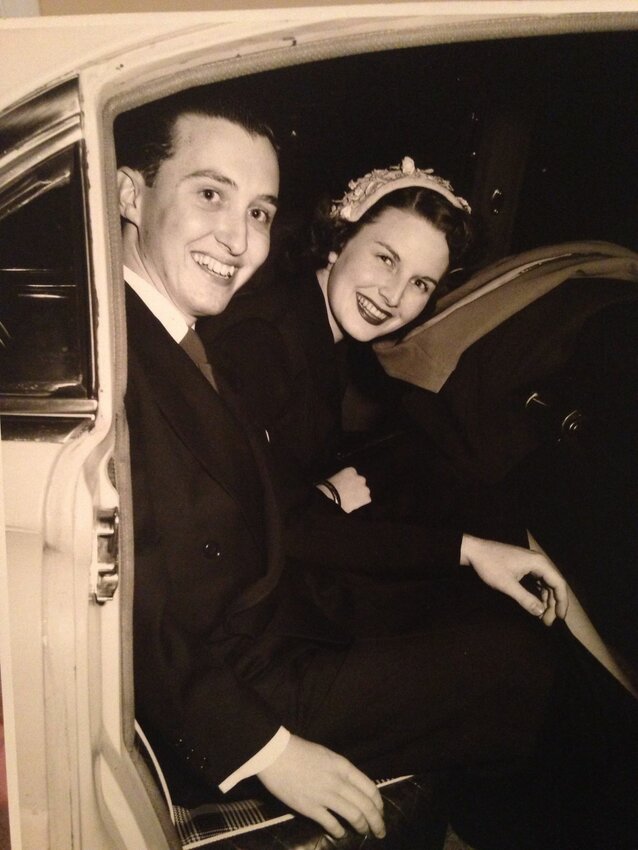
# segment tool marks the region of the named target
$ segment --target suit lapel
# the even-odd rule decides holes
[[[262,517],[260,481],[249,444],[241,427],[226,405],[212,388],[196,366],[132,290],[127,286],[127,301],[129,344],[139,360],[147,384],[170,427],[176,432],[184,444],[206,470],[241,506],[251,527],[259,534],[254,517]]]

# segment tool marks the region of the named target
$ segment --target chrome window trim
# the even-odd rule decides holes
[[[24,173],[82,140],[82,136],[79,124],[75,122],[61,127],[52,128],[49,133],[42,133],[31,143],[9,152],[4,156],[0,158],[0,186],[5,187],[19,180]],[[0,217],[3,210],[0,206]]]
[[[77,76],[49,89],[38,92],[11,107],[3,113],[0,128],[0,161],[22,149],[40,145],[46,138],[64,133],[74,126],[80,127],[80,113],[79,82]]]
[[[94,325],[92,268],[89,233],[89,219],[85,186],[85,166],[82,162],[83,154],[83,139],[78,77],[74,77],[54,87],[40,92],[16,105],[0,116],[0,190],[4,197],[0,204],[0,219],[59,183],[67,172],[54,175],[50,181],[36,181],[29,185],[28,174],[67,150],[72,157],[80,156],[80,168],[78,176],[82,186],[82,205],[84,220],[84,247],[86,262],[88,317],[89,327],[87,393],[96,397],[96,360],[94,346]],[[7,393],[0,395],[0,415],[16,417],[16,423],[26,421],[26,417],[83,419],[94,424],[98,401],[94,398],[74,399],[15,395]]]
[[[15,416],[20,417],[25,416],[51,417],[94,418],[98,405],[96,400],[88,399],[25,398],[21,396],[3,395],[0,399],[0,417]]]

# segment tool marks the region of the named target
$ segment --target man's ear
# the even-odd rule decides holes
[[[139,224],[140,216],[142,194],[145,186],[145,182],[142,174],[137,170],[127,167],[121,167],[117,172],[118,189],[119,197],[119,207],[120,215],[125,219],[137,225]]]

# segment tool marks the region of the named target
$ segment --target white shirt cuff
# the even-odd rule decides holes
[[[223,794],[230,790],[243,779],[253,776],[273,763],[282,754],[290,739],[291,735],[289,731],[282,726],[265,746],[218,785]]]

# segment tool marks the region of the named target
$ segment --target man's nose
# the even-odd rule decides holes
[[[399,305],[406,285],[404,281],[398,278],[396,278],[379,287],[379,292],[387,306],[395,308]]]
[[[247,224],[243,213],[234,213],[228,212],[218,221],[214,231],[215,237],[220,244],[233,256],[239,256],[245,252],[247,247]]]

